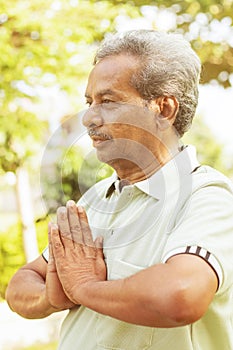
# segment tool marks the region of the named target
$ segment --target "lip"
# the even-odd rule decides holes
[[[88,132],[89,135],[93,142],[93,146],[96,147],[97,147],[107,141],[111,140],[112,138],[108,135],[102,132],[99,132],[93,129],[90,129]]]
[[[102,144],[106,142],[106,141],[110,141],[107,139],[97,138],[93,137],[92,139],[93,143],[93,146],[96,147],[97,147]]]

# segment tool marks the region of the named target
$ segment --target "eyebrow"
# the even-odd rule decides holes
[[[117,94],[110,89],[105,89],[107,90],[99,91],[96,95],[98,96],[96,97],[101,97],[105,95],[118,96]],[[85,97],[90,99],[92,97],[87,93],[85,93]]]

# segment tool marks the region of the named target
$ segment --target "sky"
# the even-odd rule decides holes
[[[227,153],[233,154],[233,87],[225,89],[218,85],[207,84],[209,85],[200,85],[200,93],[198,106],[197,110],[197,114],[203,116],[204,121],[209,127],[218,141],[219,140],[222,143]]]

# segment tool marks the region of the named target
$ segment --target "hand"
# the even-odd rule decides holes
[[[57,212],[58,229],[54,228],[52,231],[51,239],[58,277],[68,298],[76,304],[81,303],[80,296],[83,289],[81,288],[85,286],[90,282],[97,282],[106,280],[106,266],[104,260],[102,246],[102,237],[98,237],[94,242],[88,222],[87,215],[82,207],[77,207],[73,201],[69,201],[66,207],[60,207]]]
[[[49,303],[55,308],[62,310],[74,307],[75,305],[74,303],[69,300],[64,291],[60,281],[57,274],[57,271],[54,257],[52,244],[51,239],[51,233],[53,230],[57,230],[55,226],[55,229],[53,224],[49,224],[49,230],[48,234],[49,238],[49,259],[47,268],[46,281],[46,290]]]

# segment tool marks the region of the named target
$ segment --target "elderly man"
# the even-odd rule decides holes
[[[100,160],[111,165],[115,171],[111,177],[98,183],[83,195],[77,206],[71,199],[65,207],[58,208],[56,224],[49,224],[49,246],[40,257],[20,269],[13,277],[9,284],[6,296],[11,309],[27,318],[41,318],[59,310],[70,309],[62,327],[59,349],[70,350],[118,349],[123,350],[140,350],[144,349],[165,350],[206,350],[233,349],[233,299],[233,267],[232,260],[233,238],[233,188],[231,182],[212,168],[200,165],[195,156],[195,148],[181,144],[180,139],[191,124],[197,104],[200,61],[187,42],[178,35],[142,30],[117,34],[107,38],[97,52],[94,67],[89,77],[85,97],[89,106],[83,120]]]

